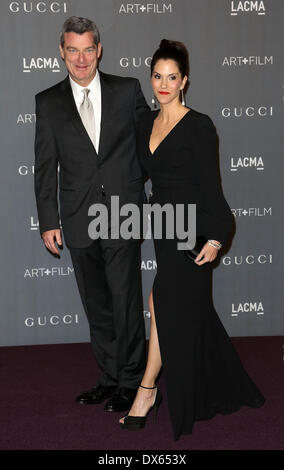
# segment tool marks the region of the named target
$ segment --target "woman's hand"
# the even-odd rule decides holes
[[[216,248],[208,244],[208,241],[203,247],[202,249],[195,259],[195,263],[200,266],[207,262],[212,262],[217,256],[219,250]],[[204,257],[201,261],[201,259],[203,256],[204,254]]]

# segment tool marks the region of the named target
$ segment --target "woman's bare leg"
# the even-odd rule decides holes
[[[160,371],[162,364],[158,339],[155,317],[152,290],[149,297],[150,325],[150,333],[148,355],[147,363],[144,375],[140,384],[146,387],[154,387],[156,379]],[[136,397],[128,414],[132,416],[145,416],[154,402],[156,394],[156,389],[149,390],[139,387],[137,393]],[[124,418],[118,420],[123,423]]]

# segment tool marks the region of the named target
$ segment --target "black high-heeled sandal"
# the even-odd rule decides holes
[[[124,417],[124,422],[119,425],[124,429],[132,430],[136,430],[144,428],[145,426],[148,415],[153,408],[155,411],[155,424],[157,420],[157,412],[162,400],[162,395],[159,389],[157,389],[155,400],[153,404],[150,408],[145,416],[130,416],[128,415]],[[140,385],[141,388],[148,389],[153,389],[157,388],[157,386],[151,387],[147,387]]]

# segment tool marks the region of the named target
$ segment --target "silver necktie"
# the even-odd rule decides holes
[[[89,99],[88,95],[90,91],[87,87],[81,91],[84,95],[83,101],[80,106],[79,111],[82,121],[89,136],[95,148],[95,120],[94,111],[91,100]]]

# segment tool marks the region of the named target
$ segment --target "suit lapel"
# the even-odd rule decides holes
[[[63,81],[61,86],[62,94],[61,99],[65,110],[69,118],[78,132],[81,138],[88,141],[92,150],[96,153],[96,149],[95,149],[89,136],[83,124],[74,99],[72,89],[70,83],[69,76]]]
[[[101,94],[101,118],[100,139],[98,153],[99,159],[101,160],[107,152],[108,146],[110,142],[110,138],[112,130],[114,123],[112,119],[113,103],[113,91],[108,79],[108,76],[102,72],[100,72]]]

